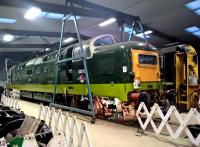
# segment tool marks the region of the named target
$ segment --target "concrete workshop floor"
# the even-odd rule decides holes
[[[146,135],[142,135],[137,133],[137,128],[132,127],[118,124],[98,119],[97,119],[96,123],[92,124],[88,122],[86,123],[88,128],[90,137],[93,145],[95,147],[157,147],[155,146],[160,147],[160,146],[165,147],[185,147],[192,146],[187,139],[178,140],[177,142],[170,140],[170,137],[162,135],[157,136],[155,135],[151,132],[145,131]],[[39,104],[34,104],[36,103],[29,102],[22,100],[20,100],[20,107],[25,113],[29,115],[34,116],[37,118],[39,113]]]

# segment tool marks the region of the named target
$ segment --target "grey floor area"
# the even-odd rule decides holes
[[[92,124],[88,122],[86,122],[91,140],[94,147],[157,147],[185,147],[192,146],[188,140],[183,138],[183,139],[176,141],[176,142],[171,140],[169,136],[163,135],[156,135],[152,132],[146,131],[145,132],[146,135],[142,135],[138,133],[137,132],[137,128],[132,127],[118,124],[106,121],[99,119],[97,119],[96,123]],[[27,114],[33,116],[38,117],[39,111],[39,104],[33,103],[34,102],[29,102],[22,100],[20,100],[19,104],[22,111],[23,111]],[[87,121],[87,117],[82,116],[81,118],[85,118]],[[74,115],[76,114],[71,114]]]

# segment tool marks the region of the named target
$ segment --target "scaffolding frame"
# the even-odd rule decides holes
[[[56,71],[54,84],[54,88],[53,103],[50,103],[50,106],[58,107],[64,109],[80,113],[92,116],[92,122],[94,123],[96,118],[95,117],[94,107],[93,103],[93,99],[91,91],[89,78],[88,73],[86,60],[86,56],[83,49],[82,38],[81,40],[79,28],[77,21],[76,15],[69,14],[71,15],[66,15],[62,20],[61,31],[59,47],[57,54],[56,63]],[[86,79],[87,91],[89,99],[90,107],[90,111],[88,111],[72,107],[62,105],[58,104],[55,104],[55,100],[57,92],[57,88],[59,72],[59,67],[61,63],[63,63],[68,62],[73,60],[78,60],[83,61],[83,63]],[[81,51],[81,56],[69,58],[64,59],[60,60],[61,49],[62,49],[63,36],[66,20],[67,20],[71,17],[73,17],[73,19],[75,27],[76,33],[80,47]]]

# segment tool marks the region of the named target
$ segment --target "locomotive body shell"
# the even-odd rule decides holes
[[[158,90],[160,86],[160,77],[158,53],[151,44],[147,49],[146,43],[136,42],[130,42],[116,43],[113,38],[113,44],[100,45],[95,42],[104,37],[109,37],[110,35],[105,35],[83,42],[84,52],[86,54],[88,71],[91,89],[92,94],[95,96],[116,97],[123,101],[128,101],[128,93],[135,90],[138,91],[145,91]],[[52,95],[54,91],[55,68],[56,58],[56,52],[53,52],[44,56],[34,59],[11,68],[11,74],[9,88],[13,89],[17,89],[21,91],[22,95],[35,99],[51,102],[52,100]],[[84,71],[82,61],[77,60],[73,60],[65,63],[60,63],[59,76],[57,87],[57,93],[65,95],[87,95],[87,88],[85,82]],[[63,48],[61,54],[61,60],[78,56],[80,52],[78,44]],[[140,88],[137,90],[133,83],[136,78],[140,81]]]

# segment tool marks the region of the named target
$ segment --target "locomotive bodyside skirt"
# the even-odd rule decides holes
[[[134,90],[134,88],[133,83],[121,83],[119,84],[91,84],[91,89],[92,93],[94,96],[98,96],[113,97],[113,98],[117,97],[119,100],[124,101],[128,101],[127,94],[132,91]],[[87,95],[87,88],[85,84],[58,84],[57,87],[57,92],[58,94],[71,95]],[[19,85],[15,85],[13,84],[8,87],[12,89],[17,89],[23,91],[32,92],[51,93],[53,94],[54,86],[53,84],[33,84]],[[139,89],[137,89],[137,91],[150,90],[155,90],[159,88],[160,86],[161,85],[157,82],[144,82],[146,83],[141,83],[141,88]]]

